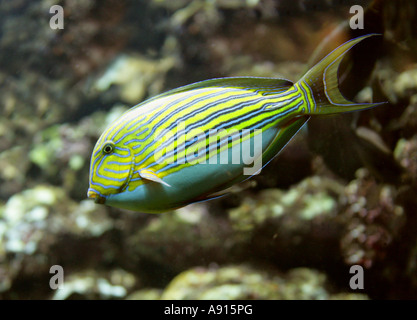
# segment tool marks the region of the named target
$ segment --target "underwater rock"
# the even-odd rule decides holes
[[[148,289],[141,289],[134,292],[130,294],[130,295],[125,298],[128,300],[159,300],[163,291],[160,289],[150,288],[146,288]]]
[[[412,54],[416,57],[417,47],[417,34],[415,26],[415,23],[417,19],[417,6],[415,0],[401,0],[397,2],[394,2],[387,0],[374,1],[377,5],[381,5],[383,11],[381,14],[385,30],[385,35],[389,41],[394,42],[406,52]]]
[[[85,121],[77,126],[65,124],[51,126],[36,133],[33,138],[34,142],[28,154],[28,157],[32,165],[29,172],[26,172],[27,178],[27,184],[31,179],[38,180],[41,172],[41,179],[50,183],[61,185],[65,191],[79,199],[85,198],[85,192],[81,192],[85,184],[82,177],[88,172],[89,164],[88,160],[93,141],[88,138],[92,135],[86,127]]]
[[[404,136],[409,137],[413,135],[417,132],[417,93],[410,98],[410,102],[399,119],[395,125],[401,128]]]
[[[132,55],[121,55],[110,65],[106,71],[95,83],[95,88],[100,92],[108,90],[111,85],[117,85],[120,89],[120,98],[125,102],[134,105],[141,101],[147,96],[153,96],[161,92],[164,85],[165,74],[175,65],[175,58],[171,57],[167,57],[162,59],[152,59],[144,57]]]
[[[138,280],[134,275],[121,269],[116,269],[108,271],[99,271],[92,269],[94,270],[86,270],[81,272],[77,272],[65,277],[65,282],[63,287],[56,290],[52,298],[52,299],[56,300],[87,299],[85,300],[100,299],[124,299],[130,291],[137,285]]]
[[[390,94],[390,100],[395,102],[397,107],[402,113],[390,122],[390,130],[401,130],[401,137],[406,138],[412,137],[417,131],[417,68],[411,66],[411,69],[405,71],[399,74],[394,76],[394,81],[390,82],[387,80],[384,86],[384,90]]]
[[[0,153],[0,185],[1,183],[0,199],[7,199],[15,193],[19,192],[25,185],[26,173],[29,166],[29,162],[27,156],[27,148],[22,146],[16,146],[11,148]]]
[[[95,97],[94,92],[87,90],[85,78],[110,61],[126,43],[128,34],[117,27],[125,12],[125,1],[100,1],[91,0],[60,3],[64,9],[65,15],[64,29],[52,29],[48,23],[53,14],[49,14],[50,7],[57,4],[50,1],[37,1],[23,0],[14,2],[3,3],[0,7],[2,37],[0,41],[0,63],[2,67],[0,77],[2,84],[0,94],[7,107],[0,111],[2,115],[11,118],[15,133],[22,129],[30,136],[38,129],[56,122],[70,119],[77,116],[91,106],[82,102]]]
[[[339,299],[349,298],[350,299],[367,299],[367,296],[363,294],[334,294],[328,291],[326,275],[318,271],[306,268],[298,268],[290,270],[285,274],[281,274],[264,270],[262,271],[243,265],[233,265],[221,267],[205,268],[200,267],[185,271],[174,278],[163,292],[161,299],[166,300],[185,300],[194,299],[209,300],[213,299],[226,300],[245,300],[250,299],[257,300],[262,299],[293,300],[312,299],[317,300],[330,299],[334,298]]]
[[[236,244],[232,235],[232,231],[226,218],[209,214],[207,207],[203,204],[194,204],[175,211],[159,215],[151,215],[144,224],[127,236],[125,247],[127,251],[126,255],[130,257],[135,264],[149,264],[157,266],[161,268],[167,268],[167,272],[176,273],[195,264],[208,264],[212,262],[221,263],[227,261],[233,260],[237,253],[233,250]]]
[[[307,178],[288,190],[268,189],[261,191],[256,196],[246,196],[240,206],[229,211],[229,218],[236,233],[247,245],[246,252],[251,252],[252,259],[268,260],[281,267],[290,267],[308,263],[319,266],[325,259],[329,265],[338,263],[339,255],[338,241],[342,225],[337,216],[339,209],[338,199],[343,192],[343,186],[334,180],[317,176]]]
[[[412,68],[414,69],[403,71],[405,72],[400,73],[396,79],[394,79],[393,86],[394,91],[395,95],[401,99],[402,99],[413,96],[413,95],[417,94],[417,68]]]
[[[398,142],[396,147],[394,151],[394,155],[396,159],[401,166],[406,169],[406,174],[403,181],[410,181],[415,185],[417,181],[417,134],[410,139],[400,139]]]
[[[45,233],[49,236],[53,237],[60,233],[63,234],[72,234],[76,236],[98,237],[108,230],[111,226],[111,222],[106,218],[106,210],[87,200],[77,203],[67,197],[65,193],[61,188],[44,185],[39,185],[32,189],[28,189],[11,197],[5,205],[2,214],[3,223],[7,226],[3,239],[6,251],[10,252],[32,254],[40,248],[40,242],[51,240],[47,237],[43,238],[41,234]]]
[[[39,295],[48,294],[50,290],[48,283],[50,267],[55,264],[61,265],[65,268],[71,269],[75,260],[84,255],[82,264],[95,259],[105,259],[97,250],[100,240],[113,226],[112,222],[108,217],[105,208],[101,208],[89,201],[84,201],[77,203],[70,199],[61,188],[44,185],[38,185],[32,189],[28,189],[11,197],[1,210],[0,229],[0,272],[9,284],[2,290],[6,291],[12,286],[27,282],[34,278],[43,283]],[[89,246],[96,247],[92,256]],[[71,247],[71,255],[68,254],[69,246]],[[26,294],[31,294],[29,290]],[[23,298],[25,293],[21,293]]]
[[[251,230],[257,226],[263,224],[268,219],[278,218],[285,214],[290,214],[294,216],[294,219],[307,220],[311,220],[320,215],[331,217],[335,215],[337,211],[337,200],[334,195],[341,191],[341,185],[334,181],[316,176],[304,180],[287,191],[276,189],[262,190],[256,199],[246,198],[243,202],[241,207],[230,211],[229,216],[232,222],[233,227],[239,230]]]
[[[378,184],[365,168],[357,171],[357,178],[351,182],[346,188],[345,197],[346,204],[342,214],[346,222],[344,235],[341,240],[341,249],[346,263],[351,265],[358,264],[362,265],[368,268],[372,267],[375,263],[385,259],[388,252],[389,247],[398,236],[406,220],[403,207],[396,203],[397,190],[391,185]]]

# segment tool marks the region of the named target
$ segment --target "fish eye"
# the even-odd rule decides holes
[[[114,143],[110,141],[106,142],[102,148],[102,152],[105,154],[109,154],[112,153],[115,147]]]

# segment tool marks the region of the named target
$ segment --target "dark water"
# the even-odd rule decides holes
[[[114,0],[58,1],[52,11],[50,1],[0,0],[0,298],[5,299],[380,299],[417,298],[417,221],[416,217],[417,145],[417,9],[413,0],[346,1],[205,0]],[[313,119],[260,174],[228,197],[196,204],[168,213],[153,215],[101,206],[86,198],[91,151],[104,128],[131,106],[166,90],[204,79],[228,76],[256,76],[286,78],[295,81],[317,61],[346,40],[368,33],[382,34],[353,49],[340,70],[341,88],[347,98],[362,102],[389,101],[387,105],[358,113]],[[55,290],[62,280],[65,288]]]

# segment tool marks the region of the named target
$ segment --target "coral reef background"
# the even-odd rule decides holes
[[[276,0],[4,0],[0,5],[0,299],[417,299],[417,30],[417,4],[412,0],[338,1]],[[374,32],[382,35],[357,46],[344,64],[342,88],[347,97],[361,101],[389,101],[386,105],[361,113],[311,120],[308,125],[260,175],[238,188],[231,196],[158,215],[141,214],[97,205],[86,199],[90,155],[96,141],[105,127],[130,107],[160,92],[199,80],[225,76],[256,76],[281,77],[296,80],[315,62],[342,42],[359,35]],[[365,9],[365,29],[349,28],[350,7],[359,4]],[[365,289],[352,290],[349,285],[351,265],[364,267]],[[51,5],[61,5],[64,10],[64,29],[50,29]],[[61,265],[65,273],[63,289],[53,290],[50,286],[52,265]]]

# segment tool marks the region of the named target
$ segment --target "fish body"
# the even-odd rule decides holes
[[[337,71],[342,58],[350,48],[370,35],[348,41],[333,51],[310,70],[296,83],[283,79],[246,77],[213,79],[199,82],[172,90],[145,101],[127,111],[105,130],[97,142],[91,157],[88,197],[106,205],[144,212],[154,213],[168,211],[188,204],[221,196],[233,185],[259,173],[263,167],[279,153],[311,116],[340,113],[368,109],[381,103],[359,104],[346,100],[338,89]]]

